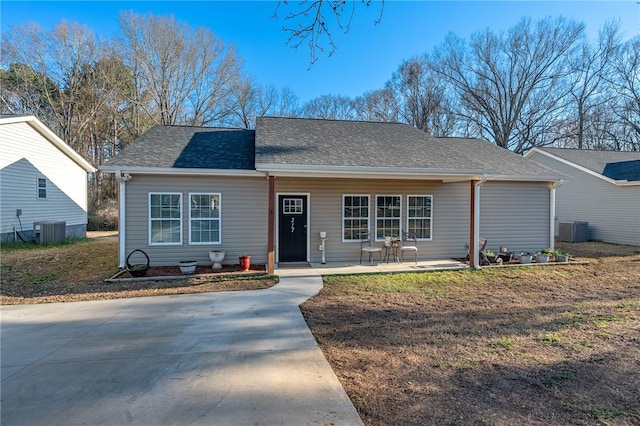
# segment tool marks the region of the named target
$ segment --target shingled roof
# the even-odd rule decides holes
[[[542,177],[550,179],[557,177],[558,173],[484,140],[460,138],[434,138],[407,124],[373,122],[265,117],[259,117],[256,126],[256,166],[257,170],[291,169],[297,167],[307,169],[356,170],[383,173],[400,173],[404,170],[429,173],[457,173],[476,174],[485,173],[496,176]]]
[[[187,168],[222,170],[255,170],[255,132],[251,130],[184,126],[154,126],[124,149],[115,157],[105,164],[105,169],[111,169],[131,167],[140,168]]]
[[[547,153],[612,179],[617,180],[640,181],[640,152],[634,151],[609,151],[580,149],[558,148],[540,148],[540,150]]]

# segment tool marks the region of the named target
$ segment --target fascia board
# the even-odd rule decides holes
[[[552,154],[536,148],[534,148],[525,154],[525,158],[529,158],[531,156],[535,153],[547,156],[547,157],[566,165],[576,169],[593,176],[613,185],[618,186],[633,186],[640,185],[640,182],[630,182],[626,180],[614,180],[575,163]]]
[[[307,177],[334,177],[357,178],[393,178],[402,179],[407,178],[468,180],[480,178],[485,171],[481,170],[460,170],[438,169],[400,168],[380,167],[352,167],[330,166],[307,166],[274,164],[256,163],[256,170],[264,172],[272,176]]]
[[[0,124],[7,124],[25,122],[29,124],[32,127],[53,145],[61,151],[87,172],[94,172],[98,169],[95,168],[52,131],[33,115],[28,116],[24,116],[8,117],[0,119]]]
[[[538,176],[511,175],[489,175],[486,180],[493,181],[507,181],[530,182],[559,182],[563,180],[560,176],[546,176],[542,175]]]
[[[118,172],[134,174],[159,175],[205,175],[228,176],[259,177],[266,177],[265,173],[254,171],[256,170],[238,170],[216,169],[173,168],[157,167],[141,167],[137,166],[133,167],[121,166],[100,166],[99,169],[106,173],[116,173]]]

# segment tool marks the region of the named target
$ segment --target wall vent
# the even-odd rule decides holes
[[[61,243],[65,241],[66,237],[66,221],[38,221],[33,223],[33,235],[35,242],[40,244]]]
[[[558,236],[560,241],[573,243],[584,242],[588,241],[588,222],[582,222],[576,221],[574,222],[559,222]]]

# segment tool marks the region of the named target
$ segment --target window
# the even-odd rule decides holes
[[[360,241],[362,235],[369,230],[369,195],[343,195],[343,241]]]
[[[376,197],[376,240],[383,240],[388,236],[401,237],[400,233],[401,211],[401,196],[397,195],[389,195],[391,196],[381,195]]]
[[[220,208],[221,194],[190,193],[190,208],[189,212],[190,224],[190,244],[221,244],[221,227]]]
[[[431,240],[432,236],[432,196],[428,195],[409,195],[407,199],[407,224],[408,228],[407,232],[416,234],[417,239],[426,240]]]
[[[284,198],[283,203],[282,210],[283,208],[283,213],[288,214],[303,214],[303,200],[299,198]]]
[[[176,245],[182,243],[182,219],[181,215],[182,193],[149,193],[149,239],[150,245]]]
[[[37,178],[37,198],[42,199],[46,199],[47,197],[47,182],[46,178]]]

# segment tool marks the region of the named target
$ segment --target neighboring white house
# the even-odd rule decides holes
[[[556,215],[558,222],[568,222],[581,221],[588,222],[589,239],[621,244],[640,245],[640,152],[603,151],[555,148],[534,148],[524,156],[565,175],[564,183],[556,191]]]
[[[28,240],[33,238],[34,222],[65,222],[65,237],[82,237],[86,236],[87,218],[87,173],[96,171],[94,167],[90,164],[34,116],[0,116],[0,240],[5,241],[15,241],[21,236]]]

